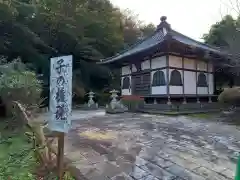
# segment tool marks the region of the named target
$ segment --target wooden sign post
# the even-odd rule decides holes
[[[64,133],[60,132],[58,135],[58,149],[57,162],[58,178],[60,180],[64,179],[63,178],[64,172]]]
[[[58,174],[58,180],[62,180],[64,171],[64,137],[65,133],[67,133],[70,128],[71,124],[71,120],[70,119],[72,111],[72,56],[63,56],[59,57],[51,58],[51,65],[50,88],[50,108],[51,117],[49,123],[49,128],[50,130],[58,132],[58,154],[57,158]]]

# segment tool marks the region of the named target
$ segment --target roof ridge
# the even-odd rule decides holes
[[[217,50],[221,50],[221,48],[217,46],[210,45],[206,43],[201,42],[192,38],[185,35],[175,30],[171,29],[172,32],[173,30],[173,32],[181,35],[191,40],[195,41],[195,42],[200,44],[203,45],[207,46],[211,48],[213,48]]]

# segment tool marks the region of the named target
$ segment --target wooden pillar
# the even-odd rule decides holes
[[[197,59],[195,62],[195,70],[196,70],[195,74],[196,88],[196,97],[198,95],[198,91],[197,86],[198,88],[197,83],[197,74],[198,76],[197,71]]]
[[[154,104],[157,104],[157,101],[155,97],[154,100]]]
[[[208,80],[207,78],[208,88],[208,100],[209,98],[208,102],[211,103],[212,103],[212,100],[210,94],[210,75],[209,77],[210,73],[209,66],[209,61],[207,64],[207,76]]]
[[[170,80],[169,75],[169,54],[167,54],[166,57],[166,64],[167,70],[166,68],[167,82],[167,94],[168,100],[167,104],[170,105],[171,103],[170,95],[169,82],[170,81],[169,78]]]
[[[149,59],[150,67],[150,93],[152,96],[152,79],[153,81],[152,76],[152,57],[151,55]]]
[[[57,162],[58,174],[58,178],[59,180],[63,180],[64,170],[64,133],[60,132],[58,135],[58,147]]]
[[[197,103],[201,103],[200,102],[198,95],[198,88],[197,84],[198,76],[198,70],[197,72],[198,68],[198,62],[196,59],[195,64],[195,70],[196,70],[195,74],[196,78],[195,76],[196,86],[196,91]]]
[[[184,57],[182,55],[182,75],[183,85],[182,89],[183,93],[184,98],[185,96],[185,92],[184,79]]]
[[[150,71],[152,68],[152,56],[149,57],[150,67]]]
[[[209,98],[208,103],[212,103],[212,97],[210,95]]]
[[[130,81],[129,90],[130,95],[132,95],[132,64],[128,65],[130,66],[130,73],[129,77]]]
[[[182,88],[183,96],[183,104],[184,104],[188,103],[186,102],[185,91],[185,82],[184,84],[185,80],[185,76],[184,65],[184,56],[182,56],[182,78],[183,84]]]
[[[208,92],[208,97],[210,93],[209,86],[209,63],[207,63],[207,78]]]

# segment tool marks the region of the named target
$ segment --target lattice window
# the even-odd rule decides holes
[[[128,77],[124,77],[123,80],[122,89],[129,89],[130,85],[130,78]]]
[[[205,74],[203,73],[199,73],[198,77],[197,86],[200,87],[208,87],[207,80],[207,78]]]
[[[175,86],[182,86],[183,85],[182,80],[181,74],[178,70],[174,70],[171,72],[170,81],[170,85]]]
[[[152,87],[153,86],[165,86],[166,85],[165,76],[164,72],[162,71],[156,71],[153,75]]]

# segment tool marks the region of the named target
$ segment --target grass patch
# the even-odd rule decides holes
[[[36,172],[41,169],[41,167],[34,157],[34,151],[32,147],[32,142],[30,142],[25,134],[26,129],[16,130],[12,130],[6,129],[6,123],[1,120],[0,125],[0,180],[34,180],[38,179]],[[44,180],[57,180],[56,174],[52,172],[52,173],[44,175]],[[65,172],[63,180],[74,180],[74,179],[69,172]]]
[[[217,114],[215,113],[197,113],[195,114],[190,114],[186,116],[196,118],[206,119],[209,119],[215,117],[216,117]]]
[[[1,122],[0,125],[0,134],[1,132],[0,141],[0,179],[23,180],[34,180],[36,179],[33,174],[36,166],[36,162],[33,155],[32,146],[25,135],[24,134],[24,130],[7,130],[5,129],[6,125],[6,122]]]

